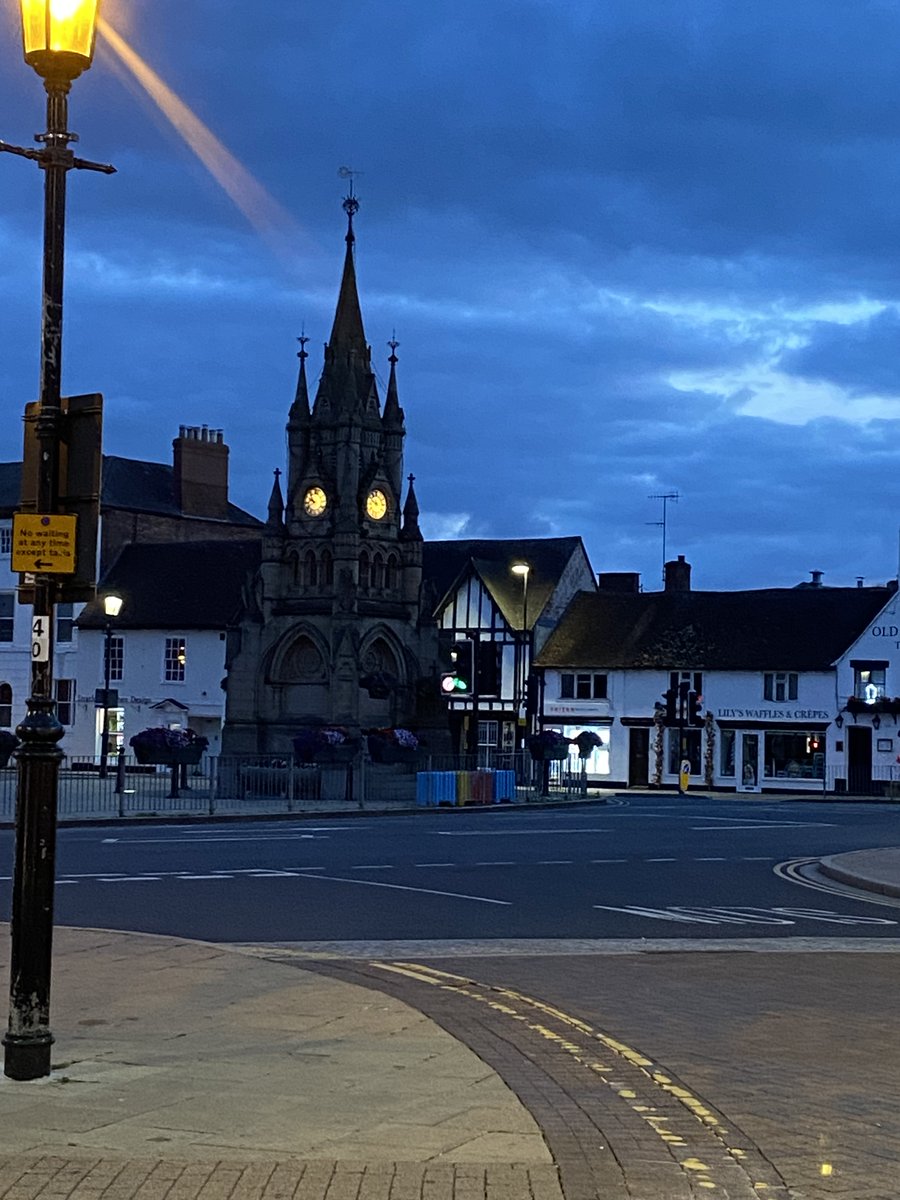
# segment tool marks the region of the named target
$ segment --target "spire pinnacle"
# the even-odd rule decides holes
[[[383,421],[386,426],[393,427],[403,427],[403,412],[400,406],[399,401],[396,374],[396,365],[398,361],[396,350],[400,344],[396,338],[395,330],[388,344],[391,350],[391,354],[389,358],[390,371],[383,413]]]
[[[355,238],[352,221],[359,208],[359,201],[353,192],[352,175],[348,168],[342,168],[341,173],[347,172],[351,179],[349,192],[342,205],[348,217],[348,231],[345,239],[347,247],[339,296],[329,346],[332,351],[347,353],[354,350],[365,358],[367,349],[355,274],[354,251]]]
[[[418,523],[419,509],[414,487],[415,476],[411,473],[408,477],[409,488],[403,510],[403,524],[400,537],[405,541],[422,541],[423,539]]]
[[[300,365],[294,402],[291,408],[290,417],[295,418],[299,416],[309,416],[309,398],[305,364],[308,354],[305,348],[310,339],[305,336],[305,326],[302,334],[297,340],[301,348],[297,355],[300,360]]]
[[[281,529],[283,522],[284,503],[280,485],[281,470],[277,467],[274,471],[274,482],[268,505],[268,515],[267,526],[271,529]]]

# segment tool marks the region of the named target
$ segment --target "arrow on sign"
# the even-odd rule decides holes
[[[39,560],[35,560],[34,565],[35,570],[40,570],[44,568],[48,568],[54,565],[52,562],[44,562],[38,559]]]

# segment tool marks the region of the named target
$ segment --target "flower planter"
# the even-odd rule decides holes
[[[197,765],[201,760],[203,752],[203,747],[197,746],[191,746],[176,750],[163,747],[143,747],[139,744],[132,747],[139,765]]]
[[[400,763],[415,763],[418,759],[418,752],[415,747],[402,746],[383,737],[370,736],[367,740],[368,752],[373,762],[390,765]]]

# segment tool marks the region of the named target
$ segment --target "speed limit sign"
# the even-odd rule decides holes
[[[50,635],[49,618],[45,616],[35,616],[32,623],[31,646],[31,662],[44,662],[49,661]]]

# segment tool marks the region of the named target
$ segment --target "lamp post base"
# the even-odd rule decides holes
[[[55,1039],[48,1030],[40,1030],[30,1034],[5,1034],[1,1042],[5,1048],[4,1071],[5,1076],[16,1081],[27,1081],[47,1077],[50,1073],[51,1048]]]

